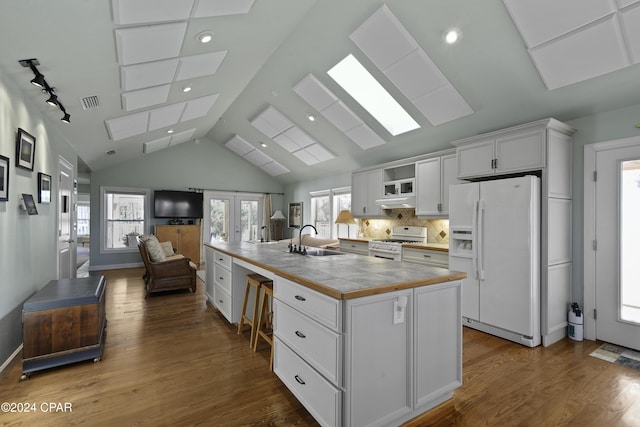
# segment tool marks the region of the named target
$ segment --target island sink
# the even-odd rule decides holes
[[[325,249],[321,248],[307,248],[302,251],[291,251],[287,250],[286,252],[289,253],[301,255],[318,256],[325,256],[344,255],[347,253],[338,251]]]

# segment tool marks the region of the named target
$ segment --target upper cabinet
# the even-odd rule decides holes
[[[354,172],[352,175],[351,200],[351,212],[354,217],[379,217],[383,216],[382,209],[375,204],[376,200],[381,198],[383,194],[383,173],[382,169],[370,170],[372,171]]]
[[[448,216],[449,202],[449,186],[459,182],[457,178],[457,166],[455,153],[423,160],[416,161],[416,215],[445,217]]]
[[[496,135],[492,137],[469,140],[459,146],[457,141],[453,144],[458,146],[457,151],[458,178],[471,178],[520,172],[541,169],[545,167],[546,149],[546,129],[528,129],[502,135]]]

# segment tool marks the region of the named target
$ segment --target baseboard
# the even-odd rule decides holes
[[[137,263],[118,264],[112,265],[90,265],[89,267],[89,271],[93,271],[112,270],[116,269],[135,268],[139,268],[144,267],[144,265],[141,261]]]
[[[17,357],[22,350],[23,348],[23,344],[20,344],[19,346],[10,356],[0,367],[0,373],[2,373],[7,366],[12,362],[15,357]]]

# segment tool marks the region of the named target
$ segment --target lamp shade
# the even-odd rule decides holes
[[[341,210],[339,214],[335,221],[336,224],[356,224],[355,220],[351,214],[352,213],[348,210]]]
[[[281,210],[276,210],[275,213],[269,218],[276,220],[282,220],[286,219]]]

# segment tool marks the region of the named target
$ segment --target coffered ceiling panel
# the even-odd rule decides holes
[[[181,119],[182,122],[202,117],[207,114],[218,98],[219,94],[212,94],[187,101],[185,109]]]
[[[362,149],[366,149],[381,145],[385,143],[383,139],[364,123],[362,119],[358,116],[345,104],[341,101],[312,74],[309,74],[294,87],[295,92],[317,110],[330,122],[346,135]]]
[[[154,130],[172,126],[179,122],[185,107],[186,103],[182,102],[151,110],[148,127],[148,131],[152,131]]]
[[[513,18],[528,48],[536,46],[581,27],[586,24],[607,16],[616,10],[614,0],[538,0],[534,1],[524,0],[503,0]]]
[[[235,135],[224,145],[229,149],[238,155],[243,156],[251,151],[255,149],[255,147],[245,140],[237,135]]]
[[[143,143],[143,152],[145,154],[161,150],[169,147],[171,139],[171,136],[167,136],[156,140],[150,141]]]
[[[163,85],[127,92],[122,94],[122,100],[124,111],[131,111],[164,103],[167,101],[170,89],[170,85]]]
[[[207,17],[240,14],[248,13],[253,5],[255,0],[196,0],[196,4],[192,17]]]
[[[270,138],[272,138],[293,126],[293,123],[286,117],[272,106],[269,106],[255,118],[250,122],[254,127]]]
[[[632,63],[640,63],[640,3],[637,3],[636,6],[630,7],[624,10],[621,14],[622,27],[628,43]]]
[[[311,145],[316,142],[316,141],[303,131],[299,128],[297,126],[293,126],[282,133],[276,136],[272,139],[277,143],[283,148],[289,152],[294,152],[300,149]]]
[[[437,125],[469,115],[474,113],[472,109],[440,70],[386,5],[384,5],[368,18],[350,37],[356,44],[402,93],[408,99],[412,102],[431,124]],[[441,104],[435,104],[436,100],[445,102]],[[431,96],[424,95],[433,92]]]
[[[122,25],[179,20],[185,20],[189,18],[193,7],[194,0],[112,0],[113,16],[115,24]]]
[[[273,176],[276,176],[284,174],[289,172],[291,171],[279,163],[275,161],[273,161],[259,167],[261,168],[261,169]]]
[[[148,114],[150,113],[146,112],[137,113],[116,119],[111,119],[105,121],[110,138],[114,141],[122,140],[129,137],[147,132]]]
[[[121,28],[115,30],[118,60],[121,65],[127,65],[165,59],[178,57],[179,56],[187,26],[187,22],[178,22],[176,23],[145,26],[141,27]]]
[[[255,150],[251,151],[244,156],[245,159],[256,166],[260,166],[268,163],[272,161],[272,159],[256,148]]]
[[[155,86],[169,83],[173,81],[179,62],[177,58],[172,59],[132,65],[121,67],[122,90],[126,91],[130,91],[147,87]]]
[[[209,75],[215,74],[227,54],[227,50],[184,57],[180,58],[180,64],[176,79],[178,81]]]
[[[625,45],[618,19],[613,15],[604,20],[596,22],[570,34],[553,40],[530,50],[531,56],[546,86],[550,90],[576,83],[614,71],[630,65],[629,55],[626,51]]]

